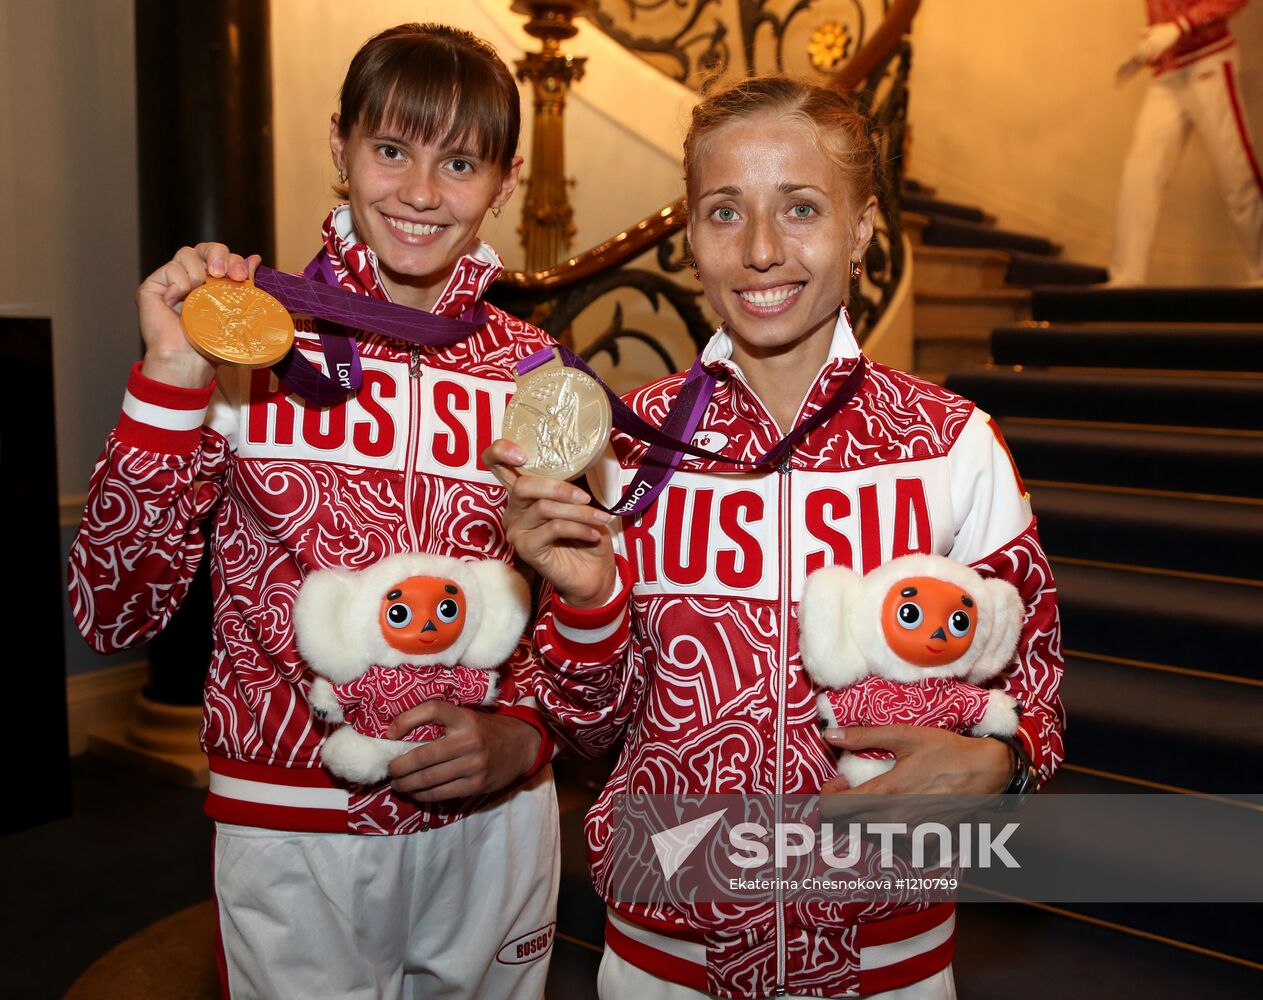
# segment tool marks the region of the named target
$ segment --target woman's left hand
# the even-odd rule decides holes
[[[392,724],[387,737],[397,739],[420,725],[433,722],[444,727],[445,734],[442,738],[421,744],[393,760],[388,769],[393,789],[420,802],[435,802],[500,791],[526,773],[539,754],[541,736],[535,728],[516,718],[471,709],[432,699],[403,713]]]
[[[940,728],[900,725],[877,727],[852,727],[826,730],[824,736],[829,746],[847,750],[882,749],[894,754],[897,761],[891,770],[867,781],[855,789],[849,789],[846,780],[840,776],[827,782],[821,789],[822,794],[851,791],[857,794],[952,795],[993,795],[1003,791],[1013,774],[1014,763],[1011,749],[999,740],[960,735]]]

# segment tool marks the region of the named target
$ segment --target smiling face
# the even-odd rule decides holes
[[[427,143],[401,135],[388,121],[373,133],[357,123],[344,138],[334,115],[330,139],[335,166],[347,175],[348,198],[356,235],[377,254],[382,280],[394,301],[419,308],[430,309],[445,286],[459,258],[473,248],[479,227],[489,209],[503,205],[515,188],[522,160],[515,156],[507,169],[478,155],[472,142],[459,141]]]
[[[429,655],[447,650],[458,640],[464,628],[466,607],[464,593],[454,581],[444,578],[415,576],[394,584],[383,597],[380,610],[380,626],[383,637],[391,647],[408,655]]]
[[[842,172],[821,147],[816,132],[801,121],[771,112],[734,120],[707,135],[693,158],[689,180],[690,212],[688,235],[708,302],[722,318],[734,342],[734,357],[740,361],[804,350],[823,361],[849,281],[849,268],[871,240],[875,200],[856,205]]]
[[[935,578],[915,577],[898,581],[888,592],[883,602],[881,617],[883,632],[890,649],[900,658],[916,666],[933,667],[952,663],[965,654],[972,644],[976,630],[977,611],[973,597],[958,586]]]

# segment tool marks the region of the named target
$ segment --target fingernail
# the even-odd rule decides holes
[[[585,504],[589,502],[591,498],[588,494],[578,488],[572,490],[572,502],[579,504]]]
[[[832,727],[824,730],[823,735],[826,740],[831,741],[839,741],[845,738],[845,730],[841,728]]]
[[[208,273],[216,277],[223,277],[225,273],[225,268],[222,262],[217,260],[208,262]]]
[[[506,451],[506,460],[515,465],[520,465],[526,463],[527,457],[521,449],[514,447]]]
[[[603,525],[609,524],[612,519],[612,515],[604,511],[594,509],[592,515],[592,519],[595,523]]]

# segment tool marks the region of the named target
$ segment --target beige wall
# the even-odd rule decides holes
[[[63,495],[82,494],[105,437],[116,420],[128,367],[140,354],[133,295],[137,283],[138,251],[133,20],[131,0],[3,0],[0,4],[0,233],[0,310],[12,314],[47,315],[53,319],[60,490]]]
[[[1121,167],[1146,82],[1142,75],[1120,89],[1113,85],[1113,70],[1131,53],[1143,22],[1144,4],[1133,0],[925,0],[915,25],[910,114],[913,135],[908,173],[937,187],[941,196],[980,205],[997,215],[1001,225],[1044,234],[1064,244],[1068,258],[1107,264]],[[1195,138],[1186,150],[1168,195],[1158,234],[1151,277],[1159,281],[1190,283],[1244,279],[1245,271],[1235,234],[1224,210],[1209,160]],[[1240,80],[1257,144],[1263,137],[1263,3],[1253,3],[1232,22],[1243,55]]]
[[[56,412],[60,489],[63,499],[82,495],[106,435],[116,421],[128,368],[140,354],[133,295],[137,282],[139,248],[136,166],[133,7],[131,0],[0,0],[0,233],[0,314],[51,316],[53,320]],[[102,658],[86,647],[66,613],[63,626],[68,674],[80,674],[136,659],[136,653]],[[62,549],[66,549],[79,516],[72,503],[63,500]]]

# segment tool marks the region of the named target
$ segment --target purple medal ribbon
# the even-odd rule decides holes
[[[706,410],[717,381],[703,366],[700,356],[695,360],[661,428],[654,427],[637,414],[574,352],[562,345],[537,352],[517,364],[519,376],[549,361],[556,349],[566,365],[584,372],[595,379],[610,400],[613,426],[650,446],[637,471],[613,507],[606,507],[594,498],[593,504],[609,513],[626,517],[638,515],[650,506],[666,486],[685,455],[741,467],[781,466],[804,438],[844,408],[858,393],[865,378],[867,365],[861,356],[843,383],[822,406],[760,457],[752,460],[735,458],[692,445],[691,440]]]
[[[288,311],[313,316],[330,374],[326,374],[294,348],[271,368],[286,388],[315,406],[332,406],[360,388],[364,379],[356,340],[346,330],[364,330],[417,345],[431,347],[450,346],[470,336],[486,322],[486,307],[481,302],[466,309],[457,320],[341,289],[323,248],[298,277],[260,265],[255,274],[255,285],[278,299]]]

